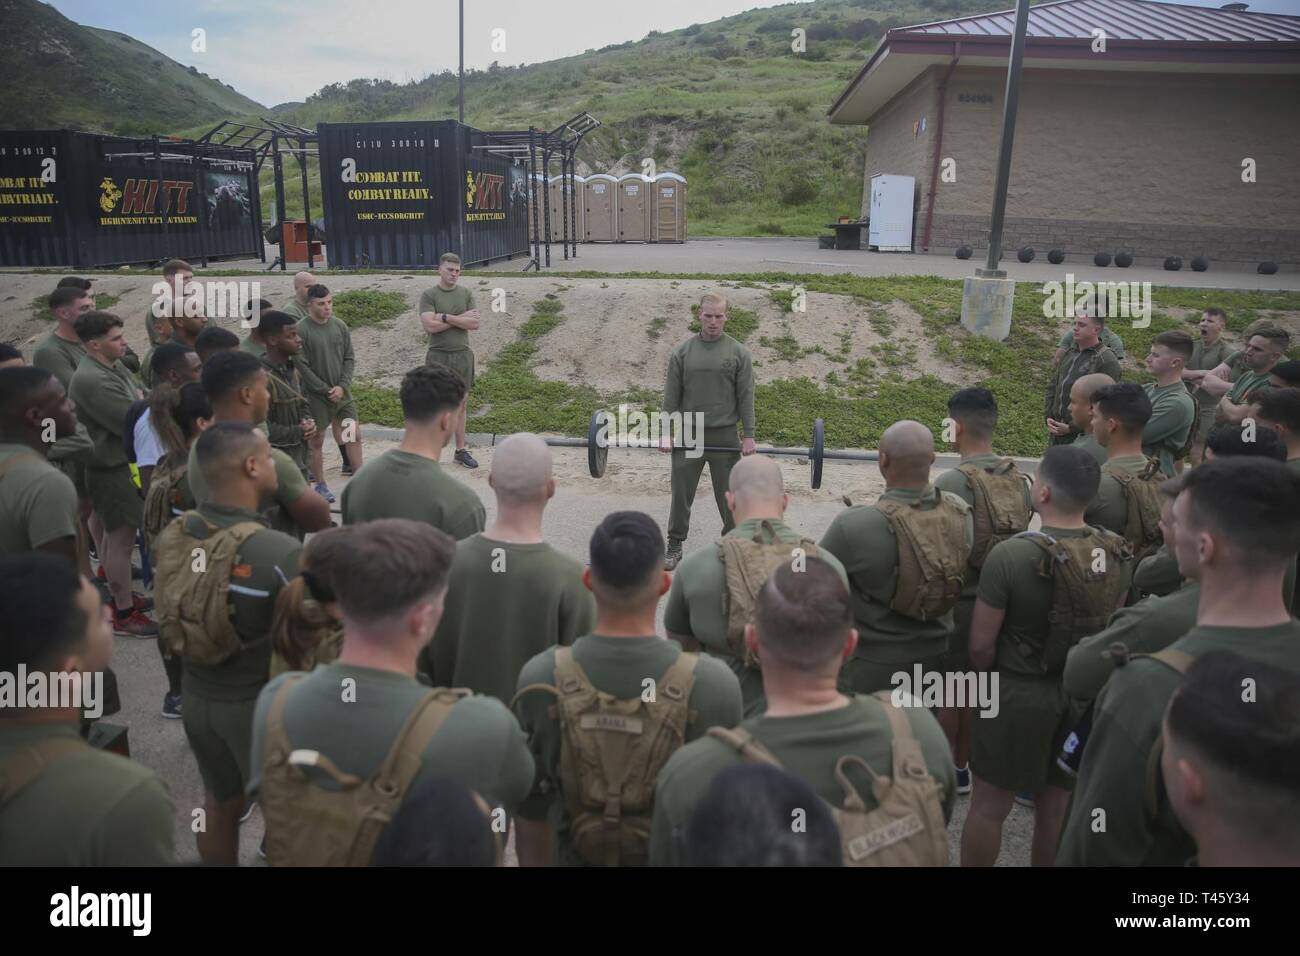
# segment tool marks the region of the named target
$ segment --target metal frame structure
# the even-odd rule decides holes
[[[567,262],[572,245],[572,258],[576,259],[578,242],[575,180],[576,174],[576,151],[583,138],[601,123],[584,110],[550,131],[532,127],[526,130],[485,132],[488,143],[478,148],[512,159],[526,157],[527,166],[526,173],[529,205],[532,210],[531,223],[531,243],[533,254],[524,271],[551,266],[551,228],[549,195],[535,196],[539,175],[544,191],[553,160],[559,163],[562,180],[562,235],[563,257]]]
[[[292,155],[298,164],[303,192],[304,214],[308,229],[307,269],[314,269],[314,257],[311,245],[311,209],[306,156],[318,154],[318,149],[308,147],[317,143],[317,136],[314,131],[262,117],[262,126],[225,120],[198,141],[224,145],[234,145],[255,150],[258,158],[256,168],[259,175],[267,158],[271,158],[276,192],[276,221],[280,226],[277,236],[278,255],[265,271],[273,271],[277,266],[287,272],[284,228],[286,217],[284,183],[283,154]],[[258,235],[264,239],[261,219],[260,187],[255,219]],[[266,262],[264,242],[260,248],[259,261]],[[297,145],[282,146],[282,141]]]

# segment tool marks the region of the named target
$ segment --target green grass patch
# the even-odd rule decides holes
[[[350,328],[381,325],[396,318],[408,310],[407,298],[402,294],[395,292],[383,292],[368,290],[353,290],[334,293],[333,298],[334,313]]]
[[[760,344],[776,352],[776,358],[783,361],[792,362],[797,360],[812,351],[801,346],[797,339],[788,333],[774,339],[766,336],[760,338]]]

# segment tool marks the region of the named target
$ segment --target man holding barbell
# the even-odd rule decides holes
[[[674,447],[674,435],[661,435],[660,450],[672,454],[671,500],[665,568],[673,570],[682,557],[682,546],[688,535],[691,509],[704,466],[707,462],[714,494],[726,535],[735,526],[725,498],[731,469],[742,456],[755,452],[754,388],[751,353],[740,343],[723,332],[728,317],[726,298],[713,292],[702,297],[699,308],[700,332],[674,349],[669,360],[662,412],[702,416],[703,437],[695,433],[694,441],[702,445],[722,447],[734,450],[688,455],[686,447]],[[743,426],[744,440],[737,444],[737,422]]]

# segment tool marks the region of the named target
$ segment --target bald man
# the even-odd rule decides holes
[[[686,651],[703,650],[726,661],[740,682],[745,717],[763,712],[766,706],[761,673],[756,661],[747,659],[741,641],[745,621],[731,612],[751,605],[758,590],[767,579],[767,565],[796,561],[800,547],[804,557],[815,555],[827,561],[848,585],[845,569],[835,556],[823,551],[784,522],[783,518],[788,502],[779,465],[770,457],[755,455],[741,459],[730,472],[726,503],[736,526],[718,542],[688,554],[676,569],[664,614],[664,623],[669,639],[678,640]],[[737,572],[751,564],[759,570],[748,576]]]
[[[309,317],[307,290],[318,282],[312,273],[305,271],[301,271],[295,274],[293,281],[293,298],[289,303],[283,306],[280,310],[291,315],[298,321],[303,321]]]
[[[1089,453],[1100,466],[1107,460],[1107,450],[1098,443],[1092,429],[1092,399],[1097,390],[1105,386],[1114,384],[1115,380],[1110,375],[1098,372],[1085,375],[1078,379],[1071,388],[1069,409],[1071,421],[1079,428],[1081,434],[1073,444]]]
[[[594,623],[595,601],[582,582],[583,566],[543,541],[543,514],[556,489],[550,447],[539,437],[529,433],[516,433],[496,447],[489,478],[497,503],[495,523],[460,542],[451,568],[444,614],[432,639],[420,654],[419,667],[435,686],[465,687],[510,703],[521,667],[534,656],[555,645],[570,645]]]
[[[933,435],[922,423],[905,419],[887,428],[879,443],[879,466],[887,490],[873,506],[851,506],[835,518],[819,545],[840,559],[849,577],[855,621],[860,638],[854,654],[840,674],[844,691],[865,694],[902,687],[905,680],[911,686],[917,665],[924,673],[940,671],[954,623],[953,608],[958,600],[973,541],[972,509],[958,496],[930,485],[930,470],[935,458]],[[917,550],[910,541],[931,542]]]

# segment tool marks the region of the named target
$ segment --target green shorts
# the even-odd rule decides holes
[[[72,481],[79,498],[89,498],[89,493],[86,482],[86,466],[84,462],[76,460],[65,459],[53,463],[58,469]]]
[[[942,659],[942,669],[946,672],[963,672],[969,670],[969,633],[974,603],[974,597],[961,597],[954,607],[954,631],[949,637],[948,649]]]
[[[923,673],[943,670],[943,655],[934,655],[917,660],[900,663],[882,663],[854,657],[844,663],[839,680],[839,689],[842,693],[866,695],[880,691],[891,691],[900,685],[893,677],[900,672],[908,675],[909,685],[916,665],[920,664]]]
[[[196,759],[205,790],[220,802],[243,794],[250,777],[250,756],[253,722],[256,699],[240,701],[213,701],[195,693],[191,686],[183,686],[183,722],[185,733]]]
[[[1058,680],[1021,678],[1003,671],[999,675],[997,716],[977,715],[972,722],[970,767],[977,777],[1002,789],[1019,793],[1037,793],[1050,785],[1072,790],[1073,779],[1055,763],[1064,742],[1076,722],[1076,715]]]
[[[110,468],[86,468],[86,482],[88,494],[94,511],[99,517],[106,531],[113,531],[123,527],[140,528],[143,516],[143,501],[131,477],[130,466],[124,464]]]
[[[466,384],[467,391],[472,389],[475,379],[475,356],[473,350],[468,348],[452,351],[447,351],[430,348],[426,356],[426,365],[440,364],[451,368],[459,374]]]
[[[351,398],[347,398],[342,402],[336,405],[327,401],[323,401],[313,396],[310,402],[311,412],[319,433],[324,434],[330,427],[332,421],[342,422],[350,419],[354,422],[358,421],[355,403]]]
[[[1194,434],[1193,445],[1204,445],[1210,432],[1216,424],[1215,406],[1198,408],[1199,416],[1197,420]]]

